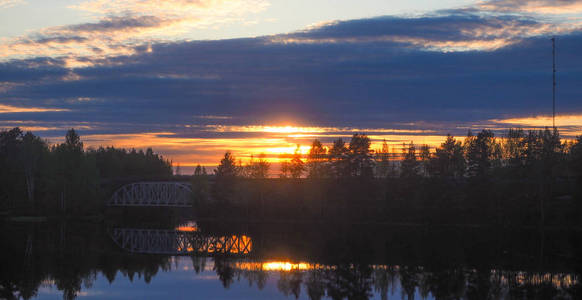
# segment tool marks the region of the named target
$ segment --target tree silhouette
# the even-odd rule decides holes
[[[420,156],[419,154],[420,160],[420,164],[421,174],[426,177],[429,173],[429,165],[431,157],[430,148],[427,144],[421,146],[420,151]]]
[[[35,186],[38,177],[40,177],[39,168],[41,158],[47,154],[48,150],[48,145],[38,137],[34,136],[31,132],[27,132],[22,139],[22,162],[26,183],[26,191],[27,197],[30,202],[31,206],[34,206]]]
[[[219,178],[233,178],[237,176],[238,175],[236,163],[236,160],[230,151],[228,151],[223,155],[225,156],[221,159],[220,163],[215,171],[215,175]]]
[[[578,192],[582,191],[582,136],[578,136],[570,151],[570,158],[568,163],[572,165],[572,169],[577,175],[577,185],[580,191]]]
[[[411,141],[409,145],[403,144],[403,159],[401,163],[401,178],[413,178],[418,176],[418,169],[419,165],[416,154],[416,149],[414,143]]]
[[[457,179],[463,177],[465,170],[465,161],[463,153],[463,148],[460,142],[455,140],[455,138],[449,134],[444,143],[442,143],[440,147],[436,148],[434,155],[430,162],[429,173],[433,176],[444,178],[452,178]]]
[[[376,176],[380,178],[385,178],[389,176],[391,164],[390,163],[390,154],[389,147],[387,143],[386,139],[384,139],[382,144],[382,148],[376,151],[376,157],[375,155],[376,165]]]
[[[372,151],[370,150],[371,142],[368,136],[364,134],[357,134],[357,133],[353,135],[348,148],[349,165],[350,175],[353,177],[373,177],[373,168],[374,164],[373,162]]]
[[[299,145],[298,145],[294,153],[289,166],[289,170],[292,178],[300,178],[305,169],[305,166],[301,156]]]
[[[249,164],[249,177],[257,179],[266,178],[269,176],[270,163],[266,160],[266,155],[263,153],[261,153],[256,161],[251,157],[251,161]]]
[[[349,165],[349,159],[348,155],[349,151],[346,146],[345,142],[341,138],[334,141],[332,146],[329,152],[328,158],[330,162],[333,175],[337,178],[342,178],[350,176]]]
[[[313,142],[308,155],[307,162],[308,178],[322,178],[327,176],[327,171],[326,158],[327,150],[323,146],[319,140],[315,139]]]
[[[288,161],[283,161],[282,160],[280,169],[281,171],[280,178],[288,178],[290,173],[290,162]]]
[[[239,173],[236,164],[236,159],[229,150],[224,155],[215,171],[216,178],[216,182],[213,186],[213,193],[215,197],[219,203],[224,204],[229,203],[234,192],[235,179]]]
[[[199,163],[196,167],[193,175],[196,176],[201,176],[203,175],[202,168],[200,164]]]
[[[496,142],[493,131],[487,130],[482,130],[475,139],[469,132],[466,142],[466,158],[468,166],[468,173],[469,177],[485,178],[489,175],[492,167],[498,164],[501,156],[501,150],[500,145]]]

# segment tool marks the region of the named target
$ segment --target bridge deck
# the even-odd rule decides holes
[[[191,185],[187,183],[177,182],[139,182],[130,184],[123,186],[114,192],[107,204],[109,206],[132,206],[153,207],[157,206],[176,207],[192,207],[192,194]]]

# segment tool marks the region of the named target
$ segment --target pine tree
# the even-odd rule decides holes
[[[370,148],[371,142],[367,135],[363,134],[357,134],[357,133],[353,135],[349,145],[349,150],[348,154],[349,160],[349,165],[350,175],[353,177],[373,177],[373,167],[374,165],[372,157],[372,152]]]
[[[329,152],[328,159],[331,165],[332,175],[338,178],[349,177],[349,160],[348,153],[349,151],[346,146],[344,141],[340,137],[340,139],[334,141],[332,147]]]
[[[300,178],[305,169],[304,163],[301,157],[300,148],[299,144],[297,147],[295,151],[291,160],[289,169],[292,178]]]
[[[401,163],[401,177],[406,178],[412,178],[418,176],[418,168],[419,166],[416,155],[416,149],[412,140],[409,145],[403,144],[403,159]]]
[[[322,178],[327,176],[327,171],[326,158],[327,150],[323,146],[320,141],[316,139],[313,142],[308,155],[307,163],[308,177],[313,178]]]

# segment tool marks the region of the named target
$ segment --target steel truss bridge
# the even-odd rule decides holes
[[[209,236],[197,231],[192,232],[175,230],[145,229],[128,229],[119,228],[111,230],[110,235],[114,242],[123,249],[132,253],[179,255],[201,254],[212,255],[220,254],[225,255],[235,255],[244,256],[249,254],[252,250],[252,241],[250,237],[243,235],[221,236]]]
[[[158,206],[183,207],[187,207],[192,206],[192,191],[190,183],[174,182],[138,182],[125,185],[114,192],[107,204],[109,206]]]

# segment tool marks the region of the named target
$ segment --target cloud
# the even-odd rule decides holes
[[[0,9],[10,8],[16,6],[26,4],[26,1],[22,0],[0,0]]]
[[[0,98],[14,105],[37,107],[62,107],[75,111],[59,117],[72,121],[108,122],[115,124],[124,119],[128,130],[142,131],[146,129],[168,131],[170,124],[189,125],[259,125],[277,126],[296,125],[325,127],[350,126],[357,128],[399,128],[394,125],[410,122],[423,122],[426,129],[451,119],[462,122],[504,118],[521,114],[541,114],[547,111],[547,99],[551,99],[551,44],[543,29],[535,36],[519,33],[524,27],[537,28],[541,23],[520,17],[487,17],[467,15],[454,15],[412,18],[375,18],[329,24],[310,30],[281,36],[317,40],[335,39],[334,43],[272,43],[276,36],[216,41],[190,41],[153,43],[151,53],[143,50],[133,55],[109,58],[107,64],[99,64],[71,72],[63,65],[29,67],[33,62],[20,61],[1,65],[0,80],[6,88],[0,92]],[[582,37],[578,31],[558,35],[558,107],[568,112],[580,110],[582,67],[577,50],[582,46]],[[469,40],[473,48],[479,40],[495,44],[496,39],[513,30],[518,32],[508,45],[485,51],[445,51]],[[411,45],[398,41],[378,39],[387,34],[419,39],[418,45]],[[426,51],[427,44],[420,44],[425,40],[438,44],[441,50]],[[56,116],[41,116],[42,120],[55,120]]]
[[[150,44],[161,41],[176,39],[185,33],[195,29],[238,21],[243,21],[246,15],[264,10],[268,4],[265,0],[174,0],[170,1],[136,0],[108,1],[96,0],[98,1],[86,1],[70,7],[91,13],[99,21],[72,25],[58,26],[43,29],[29,35],[4,40],[0,45],[0,60],[44,57],[61,58],[69,68],[90,66],[95,63],[106,63],[108,58],[120,56],[134,55],[143,52],[151,51]]]
[[[549,35],[557,34],[558,74],[557,107],[559,115],[580,115],[582,111],[582,63],[579,52],[582,47],[582,32],[576,23],[550,23],[524,15],[459,12],[439,13],[411,18],[401,17],[384,17],[319,24],[298,32],[263,37],[207,41],[163,40],[143,44],[144,40],[127,37],[145,36],[167,26],[170,18],[137,13],[137,8],[131,16],[98,16],[97,22],[47,29],[37,36],[29,37],[27,47],[55,44],[57,49],[67,43],[87,49],[87,56],[77,56],[79,49],[63,51],[62,57],[34,57],[0,63],[0,104],[10,107],[10,113],[0,114],[0,123],[4,128],[15,125],[42,130],[42,136],[62,138],[67,126],[84,126],[81,133],[92,146],[113,144],[126,147],[152,147],[184,165],[197,160],[209,164],[215,163],[223,150],[230,149],[243,157],[264,151],[274,158],[276,153],[292,152],[298,143],[306,145],[316,136],[326,142],[361,131],[369,133],[376,145],[385,138],[395,145],[412,140],[416,143],[439,143],[448,132],[461,137],[469,129],[490,128],[500,132],[511,126],[533,126],[526,117],[547,115],[551,108],[551,45]],[[564,132],[570,136],[580,132],[576,117],[563,124]],[[68,69],[67,61],[71,57],[87,64],[86,68]],[[24,112],[24,108],[59,108],[67,111],[43,112]]]
[[[577,14],[582,13],[582,1],[578,0],[492,0],[490,1],[484,1],[478,4],[477,7],[484,10],[487,10],[503,12],[521,12],[543,14]]]
[[[103,0],[89,0],[69,7],[86,12],[98,21],[79,24],[46,28],[29,35],[4,40],[0,45],[0,60],[46,57],[60,60],[68,68],[90,67],[96,64],[109,65],[115,63],[116,59],[150,52],[156,49],[152,45],[182,41],[185,33],[212,26],[235,22],[246,23],[246,16],[265,10],[269,3],[265,0],[174,0],[168,1],[136,0],[107,1]],[[522,1],[498,0],[482,2],[464,9],[444,11],[412,18],[390,17],[344,21],[328,21],[312,25],[301,31],[260,38],[266,43],[279,44],[301,44],[390,43],[400,47],[442,52],[473,51],[492,51],[520,43],[524,38],[553,34],[566,34],[580,30],[582,23],[577,19],[559,21],[514,14],[528,7],[556,7],[567,9],[578,5],[576,1]],[[493,10],[503,14],[489,14]]]
[[[553,123],[552,116],[544,115],[537,115],[539,116],[523,117],[516,117],[504,119],[496,119],[490,120],[491,122],[508,126],[529,129],[539,129],[551,127]],[[582,135],[582,114],[565,114],[556,116],[555,121],[556,126],[560,129],[561,134],[571,138],[577,136]]]
[[[490,51],[509,46],[519,42],[525,38],[548,34],[563,34],[573,32],[582,28],[582,22],[556,24],[544,23],[528,17],[486,16],[458,12],[454,15],[414,18],[405,18],[387,17],[327,23],[317,25],[301,32],[273,36],[268,40],[273,43],[294,44],[324,44],[347,43],[394,43],[402,46],[442,52],[467,51]]]
[[[143,43],[138,38],[158,31],[164,28],[165,22],[155,17],[141,16],[143,17],[107,17],[96,23],[89,23],[65,26],[59,26],[44,29],[30,36],[13,38],[4,43],[0,44],[0,58],[8,59],[21,58],[46,57],[61,58],[70,67],[84,66],[93,64],[85,58],[100,59],[112,56],[132,55],[137,53],[135,46]]]
[[[10,105],[0,104],[0,114],[24,113],[28,113],[49,112],[58,112],[69,111],[68,109],[54,108],[29,107],[22,107],[14,106]]]

